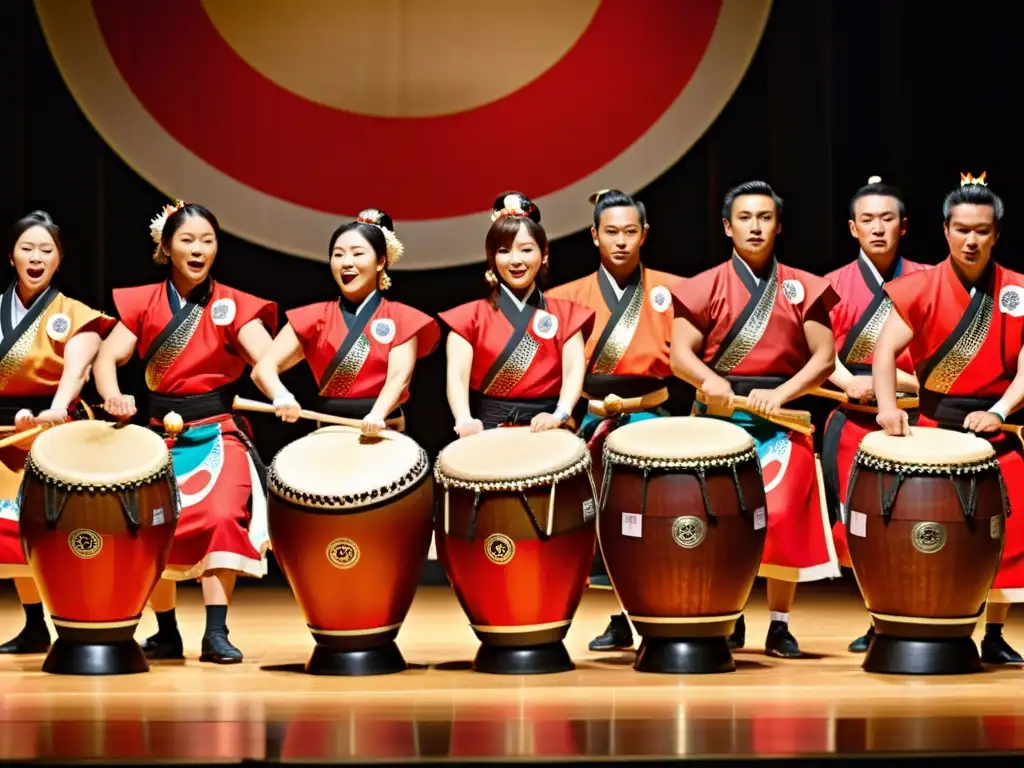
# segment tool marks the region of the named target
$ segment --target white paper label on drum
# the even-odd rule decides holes
[[[638,514],[624,512],[622,515],[622,536],[642,537],[642,516]]]
[[[157,526],[161,525],[165,523],[165,516],[163,508],[158,508],[153,510],[152,519],[152,526]]]
[[[754,511],[754,530],[759,530],[766,527],[766,507],[760,507]]]
[[[583,503],[582,507],[583,511],[583,519],[587,521],[595,517],[596,513],[596,505],[593,499],[586,499]]]
[[[866,537],[866,514],[853,510],[850,513],[849,534],[860,537]]]

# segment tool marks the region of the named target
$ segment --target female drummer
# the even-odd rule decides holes
[[[566,300],[547,298],[536,285],[538,274],[548,263],[548,240],[540,221],[540,210],[522,194],[515,192],[498,197],[493,206],[492,223],[484,244],[489,268],[484,276],[491,287],[491,296],[442,312],[440,318],[451,330],[447,343],[447,396],[455,421],[455,432],[461,437],[503,425],[530,425],[534,432],[563,427],[582,391],[585,368],[584,343],[592,328],[594,312]],[[471,395],[477,402],[471,410]]]
[[[176,580],[201,579],[207,622],[199,661],[239,663],[243,654],[229,642],[226,615],[237,574],[261,578],[266,572],[265,552],[267,543],[265,471],[252,445],[249,424],[231,414],[232,389],[246,369],[265,353],[277,324],[276,304],[222,285],[209,276],[217,253],[220,230],[216,217],[203,206],[178,202],[153,220],[150,233],[157,244],[153,260],[169,266],[167,279],[161,283],[113,291],[120,321],[102,345],[95,364],[96,384],[108,413],[124,420],[136,413],[133,397],[122,395],[115,372],[137,349],[144,364],[151,426],[159,428],[168,412],[177,412],[186,427],[172,445],[172,457],[183,505],[167,567],[151,598],[160,630],[142,646],[148,657],[155,659],[183,658],[183,646],[175,618]]]
[[[317,411],[362,421],[363,432],[372,435],[386,427],[403,431],[405,419],[400,406],[409,398],[408,390],[416,361],[435,350],[441,334],[434,319],[406,305],[385,299],[383,294],[392,284],[387,272],[401,256],[404,248],[395,235],[391,217],[377,209],[366,209],[354,221],[340,226],[331,237],[328,250],[331,272],[342,293],[340,299],[305,306],[286,312],[288,322],[252,371],[252,379],[274,403],[279,417],[291,423],[299,418],[300,406],[278,376],[305,358],[318,383]]]
[[[9,259],[17,275],[0,300],[0,425],[0,438],[36,426],[52,426],[66,422],[71,406],[76,403],[102,339],[113,326],[114,320],[61,293],[53,281],[64,254],[59,229],[47,213],[36,210],[15,223]],[[0,449],[0,577],[13,579],[26,616],[25,626],[17,636],[0,646],[0,654],[46,653],[50,645],[50,635],[45,621],[42,603],[23,552],[18,526],[19,512],[16,500],[31,439]]]

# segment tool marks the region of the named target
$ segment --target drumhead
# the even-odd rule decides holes
[[[349,509],[375,505],[399,496],[424,478],[429,471],[429,462],[426,452],[412,439],[402,433],[388,432],[383,437],[365,440],[358,429],[341,426],[331,426],[322,428],[287,445],[275,457],[268,471],[270,490],[281,498],[303,506],[325,509]]]
[[[164,440],[152,430],[133,424],[116,427],[111,421],[81,420],[70,422],[48,429],[35,438],[29,453],[31,463],[36,472],[46,478],[73,486],[90,487],[117,486],[127,484],[147,482],[160,472],[170,470],[170,452]]]
[[[567,430],[557,429],[533,433],[529,427],[503,427],[489,430],[457,440],[444,448],[438,456],[435,473],[441,484],[472,487],[507,487],[523,488],[556,481],[582,472],[590,467],[590,456],[584,441]]]
[[[628,424],[610,433],[605,444],[605,459],[614,462],[636,464],[642,466],[697,465],[710,466],[730,464],[736,460],[756,456],[756,444],[750,435],[738,425],[714,418],[687,416],[654,418]]]
[[[953,467],[960,465],[971,465],[995,459],[995,450],[988,441],[976,435],[938,428],[920,427],[911,427],[909,436],[890,436],[881,431],[871,432],[863,438],[858,451],[863,455],[878,460],[904,466]]]

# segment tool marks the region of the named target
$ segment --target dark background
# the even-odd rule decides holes
[[[1012,64],[1019,35],[1015,3],[776,0],[761,45],[743,80],[720,117],[686,156],[637,195],[646,203],[652,228],[642,258],[651,267],[690,276],[723,260],[730,251],[718,214],[727,188],[754,177],[770,181],[786,202],[779,258],[820,275],[856,257],[857,245],[847,232],[847,200],[874,173],[905,190],[910,222],[903,253],[916,260],[935,264],[948,254],[942,234],[941,200],[959,181],[960,171],[984,172],[1011,212],[995,255],[1004,265],[1020,270],[1020,228],[1013,225],[1019,195],[1011,168],[1019,168],[1015,113],[1019,111],[1019,68]],[[0,144],[0,221],[12,222],[36,207],[47,210],[61,226],[67,254],[59,278],[64,293],[112,313],[111,288],[160,281],[164,273],[152,263],[148,223],[167,199],[123,163],[82,114],[55,67],[29,0],[6,0],[0,4],[0,95],[5,139]],[[214,276],[234,287],[278,302],[282,310],[338,295],[326,265],[280,254],[227,235],[222,239]],[[432,314],[483,295],[482,265],[441,270],[395,273],[391,297]],[[419,363],[407,411],[409,434],[433,454],[454,436],[444,393],[444,352]],[[553,243],[551,284],[558,284],[593,271],[599,262],[586,230]],[[310,430],[308,424],[286,426],[269,417],[254,416],[257,444],[267,462],[281,446]],[[301,364],[283,377],[302,402],[314,393],[313,379]],[[122,373],[122,387],[142,397],[141,369],[132,363]],[[171,55],[180,41],[154,39],[154,55]],[[594,128],[614,116],[607,105],[594,105]],[[202,73],[183,73],[183,87],[202,88]],[[620,94],[613,109],[628,108],[629,94]],[[246,381],[242,394],[260,396]],[[4,259],[3,284],[12,279]]]

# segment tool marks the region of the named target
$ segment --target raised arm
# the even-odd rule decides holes
[[[65,346],[64,355],[64,366],[57,390],[48,409],[41,412],[33,419],[36,425],[55,425],[67,421],[70,404],[78,398],[89,376],[89,370],[95,359],[101,344],[101,336],[95,331],[86,331],[77,334],[70,339]]]
[[[280,373],[290,369],[305,357],[299,340],[289,322],[281,331],[252,368],[251,378],[264,395],[274,403],[277,416],[287,422],[295,422],[299,419],[300,405],[280,379]]]
[[[119,322],[100,346],[93,367],[97,389],[104,402],[104,408],[107,413],[122,420],[131,418],[136,412],[134,398],[122,395],[117,378],[117,368],[130,360],[136,349],[137,338],[126,326]]]

